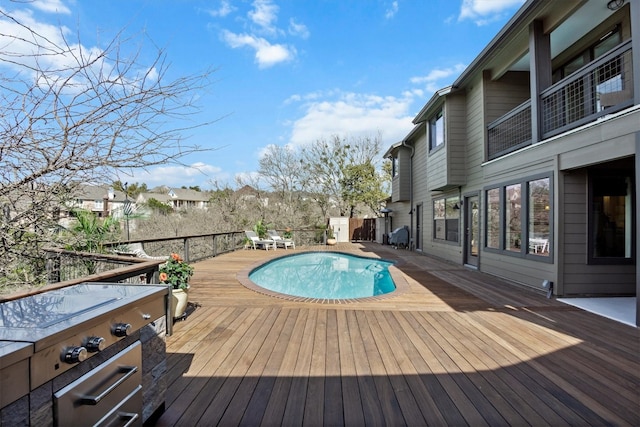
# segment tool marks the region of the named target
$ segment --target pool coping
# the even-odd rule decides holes
[[[260,294],[285,300],[295,302],[304,302],[320,304],[337,304],[341,305],[352,304],[356,304],[360,302],[369,302],[381,300],[387,300],[401,295],[409,290],[410,286],[401,270],[396,267],[397,261],[387,259],[378,257],[370,257],[358,255],[346,251],[334,250],[298,250],[293,254],[289,253],[261,260],[239,271],[236,276],[237,280],[246,288]],[[394,291],[385,294],[358,298],[338,299],[329,299],[295,296],[276,292],[262,287],[254,283],[248,276],[254,269],[278,259],[303,253],[314,253],[312,252],[325,253],[332,253],[360,257],[358,258],[374,259],[393,263],[388,268],[392,279],[396,287]]]

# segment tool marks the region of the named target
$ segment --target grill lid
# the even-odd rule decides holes
[[[158,286],[91,283],[84,283],[42,293],[15,300],[0,303],[0,341],[36,342],[44,338],[76,327],[83,322],[89,321],[127,304],[132,301],[158,292]]]

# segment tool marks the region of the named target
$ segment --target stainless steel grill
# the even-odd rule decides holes
[[[56,416],[50,412],[55,425],[94,425],[108,415],[119,417],[123,414],[133,426],[141,422],[141,346],[137,336],[140,329],[157,319],[166,318],[168,290],[166,286],[87,283],[55,290],[0,304],[0,405],[4,414],[9,406],[17,406],[23,398],[32,404],[27,395],[41,394],[42,390],[52,390],[54,395],[48,406],[56,408]],[[103,398],[87,398],[92,392]],[[29,413],[37,412],[37,408],[29,407]],[[38,424],[31,419],[30,424]]]

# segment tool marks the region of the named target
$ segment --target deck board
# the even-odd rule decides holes
[[[427,256],[375,244],[339,244],[340,251],[393,260],[406,286],[401,293],[386,298],[350,303],[305,302],[265,295],[241,285],[242,272],[272,258],[287,254],[283,251],[237,251],[195,264],[189,300],[198,305],[186,320],[174,323],[173,335],[167,338],[167,384],[166,409],[158,421],[157,426],[264,425],[491,425],[640,425],[640,330],[569,306],[537,292]]]

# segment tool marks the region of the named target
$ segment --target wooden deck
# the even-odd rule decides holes
[[[344,304],[326,304],[291,301],[257,293],[239,284],[237,273],[268,258],[284,255],[286,251],[238,251],[196,264],[190,300],[201,305],[184,321],[175,323],[173,336],[167,338],[168,370],[166,409],[157,426],[270,425],[344,426],[373,425],[469,425],[473,426],[526,425],[640,425],[640,330],[566,305],[529,290],[506,285],[498,279],[411,252],[374,244],[347,244],[338,249],[364,255],[395,260],[409,287],[400,295],[381,300]]]

